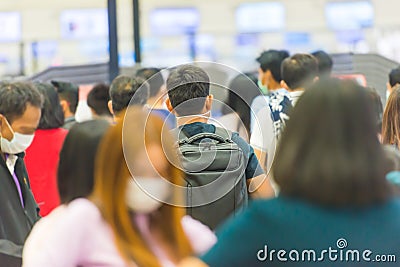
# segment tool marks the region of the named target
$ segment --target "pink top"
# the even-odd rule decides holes
[[[127,263],[121,257],[114,243],[114,238],[112,230],[103,219],[98,209],[93,203],[86,199],[76,199],[67,206],[61,206],[57,208],[49,215],[38,222],[33,229],[26,242],[23,253],[23,267],[41,267],[45,266],[60,267],[73,267],[77,266],[88,267],[106,266],[121,267],[128,267]],[[182,226],[196,254],[202,254],[210,248],[216,243],[216,238],[213,232],[206,226],[186,215],[182,220]],[[175,266],[154,241],[148,230],[148,221],[146,217],[142,215],[138,215],[135,219],[143,236],[153,252],[164,267],[170,267]]]

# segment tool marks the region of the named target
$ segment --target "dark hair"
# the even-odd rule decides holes
[[[320,50],[314,52],[310,55],[312,55],[317,59],[319,72],[319,76],[330,76],[332,72],[333,62],[333,61],[330,55],[324,51]]]
[[[394,88],[387,101],[384,112],[382,122],[382,141],[384,144],[395,145],[400,149],[400,85],[394,86]]]
[[[64,100],[68,102],[69,110],[70,108],[71,113],[75,114],[77,107],[79,99],[79,90],[78,86],[68,82],[55,81],[51,81],[51,82],[56,89],[61,100]]]
[[[260,63],[260,67],[264,73],[265,72],[269,69],[275,81],[279,83],[282,79],[281,70],[281,65],[284,59],[285,59],[289,56],[289,52],[285,50],[267,50],[269,51],[264,51],[256,60]]]
[[[110,86],[110,97],[112,102],[112,106],[113,110],[117,113],[123,110],[130,105],[145,105],[149,96],[149,87],[147,83],[143,78],[139,77],[132,77],[121,75],[114,79]]]
[[[69,131],[66,137],[60,154],[58,170],[58,187],[61,203],[66,204],[79,197],[86,197],[93,191],[94,177],[94,164],[98,146],[103,135],[109,127],[109,123],[104,120],[92,120],[80,123],[76,123]]]
[[[51,84],[41,83],[36,83],[35,86],[43,96],[44,102],[41,112],[41,116],[39,124],[37,129],[52,129],[61,127],[64,123],[64,114],[61,106],[59,100],[56,90]]]
[[[293,111],[282,135],[273,163],[272,170],[275,179],[280,188],[282,195],[304,199],[323,205],[334,206],[360,206],[385,201],[391,195],[391,191],[386,181],[385,176],[388,166],[383,150],[376,135],[376,127],[372,109],[368,95],[364,88],[352,81],[343,81],[331,79],[317,82],[307,90],[299,100]]]
[[[391,70],[391,72],[389,74],[389,83],[391,87],[393,87],[397,84],[400,84],[400,67],[398,67],[396,68]]]
[[[249,136],[250,132],[251,104],[255,97],[261,95],[257,85],[257,77],[250,73],[246,73],[244,74],[240,74],[233,78],[229,86],[227,106],[229,107],[229,111],[235,111],[238,115],[246,129]]]
[[[43,97],[36,87],[33,84],[24,82],[2,82],[0,85],[0,114],[4,115],[10,124],[17,118],[23,115],[26,109],[28,104],[41,109],[43,105]]]
[[[153,97],[157,95],[160,91],[161,88],[164,83],[164,79],[161,73],[161,69],[155,68],[142,68],[137,71],[136,76],[141,77],[147,81],[149,85],[149,97]]]
[[[168,96],[172,106],[179,115],[189,115],[198,114],[203,109],[206,98],[210,93],[210,79],[207,73],[202,68],[192,65],[183,65],[176,69],[172,70],[167,80],[167,84]]]
[[[377,92],[375,88],[369,87],[367,87],[365,88],[368,93],[371,103],[372,108],[373,106],[374,116],[376,124],[377,133],[381,133],[382,126],[383,106],[380,95]]]
[[[285,59],[282,63],[282,78],[290,89],[295,89],[305,87],[312,83],[313,79],[318,76],[318,66],[317,59],[313,56],[309,54],[297,54]]]
[[[110,100],[109,87],[108,85],[104,84],[96,84],[89,93],[87,97],[87,103],[90,108],[92,108],[95,113],[100,116],[104,115],[111,116],[112,116],[108,107],[108,101]]]

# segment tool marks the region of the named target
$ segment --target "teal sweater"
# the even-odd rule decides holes
[[[227,222],[218,233],[218,243],[207,253],[201,259],[212,267],[279,266],[400,266],[400,199],[393,199],[384,204],[376,205],[365,208],[328,208],[293,199],[280,197],[270,200],[255,200],[242,215]],[[383,265],[382,261],[387,261]]]

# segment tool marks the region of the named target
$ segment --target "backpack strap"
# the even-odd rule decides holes
[[[232,136],[232,132],[226,129],[219,127],[214,127],[216,128],[215,130],[215,134],[221,137],[226,141],[224,142],[231,142]]]

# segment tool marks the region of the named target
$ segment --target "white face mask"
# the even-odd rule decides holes
[[[34,134],[28,135],[22,134],[15,132],[14,131],[12,140],[10,141],[3,137],[0,137],[0,147],[2,152],[10,154],[17,154],[25,151],[31,144],[34,138]]]
[[[170,188],[168,182],[159,177],[138,177],[134,178],[130,178],[128,182],[126,196],[126,202],[128,207],[133,211],[137,213],[147,214],[153,212],[159,208],[164,204],[171,194]]]

